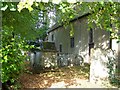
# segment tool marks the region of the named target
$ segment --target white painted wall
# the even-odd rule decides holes
[[[53,31],[49,33],[48,37],[48,41],[51,42],[51,35],[54,34],[55,34],[55,42],[54,40],[57,49],[59,52],[59,45],[62,44],[63,49],[62,53],[69,53],[78,54],[83,56],[85,61],[88,62],[89,58],[89,31],[86,29],[88,28],[87,21],[87,17],[84,17],[80,19],[73,22],[72,22],[74,29],[74,37],[75,47],[73,48],[70,47],[70,35],[69,33],[71,28],[69,26],[66,30],[64,27],[57,28],[59,29]],[[109,47],[109,32],[107,32],[104,30],[101,31],[101,30],[95,27],[94,28],[94,40],[95,48],[99,48],[97,47],[105,49]]]

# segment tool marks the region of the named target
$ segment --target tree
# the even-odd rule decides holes
[[[108,2],[104,2],[104,0],[99,2],[76,2],[76,0],[72,0],[72,1],[67,0],[67,2],[62,2],[61,0],[57,1],[58,0],[54,0],[51,2],[55,4],[51,4],[53,5],[51,6],[56,5],[56,9],[57,13],[56,15],[60,15],[57,17],[61,19],[57,20],[61,23],[61,22],[65,22],[63,23],[68,24],[70,20],[71,19],[75,17],[77,13],[78,14],[80,13],[78,12],[84,11],[87,5],[89,10],[90,10],[91,16],[89,17],[88,18],[89,27],[92,27],[93,22],[94,23],[98,26],[103,30],[109,31],[113,33],[111,35],[113,39],[114,38],[115,38],[119,40],[120,40],[119,30],[120,24],[120,19],[119,21],[120,13],[120,6],[119,2],[114,2],[111,0]],[[25,3],[21,3],[20,1],[18,9],[20,11],[21,9],[27,7],[25,6],[30,4],[30,2],[26,1],[26,5]],[[49,1],[49,0],[45,1],[42,2],[43,3],[47,3],[49,7],[50,2]],[[79,6],[75,11],[75,8],[73,7],[77,6],[75,5]],[[39,5],[41,2],[35,2]],[[47,6],[41,6],[44,8]],[[35,0],[31,1],[33,3],[34,1]],[[32,8],[32,5],[31,6]],[[24,6],[26,7],[23,7]],[[64,17],[65,16],[67,17]]]
[[[88,18],[90,27],[92,27],[93,22],[94,23],[103,30],[109,31],[113,34],[111,34],[111,38],[119,39],[117,40],[120,41],[120,28],[119,30],[120,24],[120,3],[118,2],[111,2],[113,1],[109,2],[105,2],[101,1],[103,2],[89,3],[88,4],[88,5],[90,9],[92,12],[92,16],[91,16]]]
[[[26,43],[27,40],[32,39],[37,39],[35,38],[39,35],[35,29],[36,20],[35,17],[36,15],[34,14],[38,12],[34,11],[30,13],[27,9],[23,9],[20,14],[17,10],[14,9],[14,11],[11,11],[11,6],[16,7],[18,3],[1,3],[3,4],[2,13],[2,39],[1,44],[2,42],[2,48],[0,50],[1,54],[1,58],[2,57],[0,61],[1,61],[2,65],[1,72],[2,70],[2,76],[1,80],[3,84],[6,87],[10,85],[15,83],[22,70],[24,69],[24,62],[26,58],[26,55],[21,51],[26,51],[24,50],[31,48]],[[7,6],[6,10],[4,10],[6,6]]]
[[[21,52],[21,51],[25,46],[24,47],[26,39],[31,39],[35,38],[39,36],[39,33],[43,34],[43,32],[46,33],[42,30],[47,30],[45,29],[49,28],[49,19],[50,19],[45,13],[47,13],[52,10],[55,10],[56,20],[54,21],[58,21],[58,23],[66,25],[68,25],[70,20],[78,16],[80,11],[81,12],[85,10],[86,8],[86,6],[88,6],[89,12],[91,15],[88,19],[89,27],[92,27],[93,22],[103,30],[106,30],[112,32],[112,38],[116,38],[116,39],[120,40],[119,28],[120,26],[120,4],[117,2],[111,2],[113,1],[107,2],[102,2],[104,1],[98,2],[93,2],[89,3],[81,2],[76,2],[76,0],[72,0],[68,2],[61,2],[61,0],[54,0],[51,2],[47,2],[50,0],[46,0],[42,2],[34,2],[34,0],[25,0],[25,2],[14,3],[10,2],[6,2],[2,3],[2,7],[1,9],[3,13],[2,18],[3,16],[2,21],[3,25],[1,26],[3,27],[2,30],[3,37],[2,38],[2,50],[1,48],[2,53],[1,57],[2,57],[1,63],[3,64],[2,71],[2,83],[5,83],[10,80],[11,82],[16,80],[17,75],[19,75],[21,70],[21,66],[23,62],[23,56]],[[43,19],[48,19],[46,20],[41,21],[44,22],[44,25],[37,30],[35,29],[35,25],[36,21],[38,18],[38,12],[42,11],[41,12],[45,11],[44,15],[43,14]],[[17,61],[17,66],[16,64]],[[16,55],[17,53],[17,57]]]

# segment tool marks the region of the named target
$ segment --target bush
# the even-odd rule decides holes
[[[13,35],[12,31],[3,30],[2,33],[3,37],[2,35],[2,49],[0,50],[2,53],[1,55],[2,59],[1,57],[2,61],[1,59],[2,67],[1,69],[2,73],[2,81],[1,79],[3,86],[8,87],[13,84],[14,84],[21,72],[23,68],[23,64],[25,63],[23,63],[25,59],[25,55],[23,55],[22,51],[20,50],[22,50],[24,45],[24,41],[22,41],[20,37],[16,36]]]

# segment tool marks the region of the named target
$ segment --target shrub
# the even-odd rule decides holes
[[[1,59],[2,67],[1,69],[2,73],[2,80],[1,78],[2,84],[5,84],[5,86],[10,86],[11,84],[15,84],[14,83],[17,79],[21,72],[21,71],[23,68],[25,58],[25,54],[24,56],[21,50],[24,48],[24,42],[25,41],[21,40],[21,38],[16,35],[15,37],[12,32],[12,31],[3,30],[2,33],[2,49],[0,51],[1,52],[3,53],[0,55],[2,58],[1,57],[2,61]]]

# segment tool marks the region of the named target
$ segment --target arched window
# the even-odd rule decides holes
[[[73,48],[74,48],[74,37],[71,37],[70,40],[70,47]]]
[[[62,44],[60,44],[59,47],[59,51],[62,52]]]
[[[54,34],[52,34],[52,38],[51,38],[53,42],[54,40]]]
[[[94,44],[93,35],[93,29],[91,28],[89,32],[89,56],[91,53],[91,48],[94,48]]]

